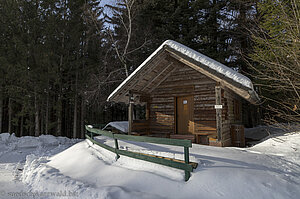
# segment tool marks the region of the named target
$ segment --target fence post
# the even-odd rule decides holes
[[[118,144],[118,141],[115,137],[114,139],[115,143],[115,151],[116,155],[116,159],[117,161],[120,157],[118,153],[119,148]]]
[[[184,153],[185,163],[188,164],[189,164],[189,148],[185,146],[184,147]],[[185,181],[188,181],[190,177],[190,172],[186,170],[185,171]]]
[[[91,138],[92,139],[94,140],[94,137],[93,132],[90,132]],[[93,142],[93,144],[94,144],[94,143]]]

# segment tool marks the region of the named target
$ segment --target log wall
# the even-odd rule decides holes
[[[136,132],[141,135],[148,135],[149,133],[149,121],[147,120],[134,120],[132,126],[132,132]]]
[[[147,104],[149,113],[147,121],[134,121],[133,126],[133,131],[145,133],[146,131],[153,136],[168,137],[172,134],[176,134],[176,97],[183,96],[194,96],[194,109],[193,113],[194,133],[196,136],[197,143],[221,146],[231,146],[230,124],[242,124],[242,114],[241,97],[240,97],[229,89],[223,87],[221,93],[222,97],[221,102],[223,106],[222,113],[222,142],[217,142],[216,121],[216,111],[214,107],[216,98],[215,95],[215,87],[217,83],[213,80],[193,69],[185,65],[174,63],[175,70],[172,71],[150,94]],[[237,120],[235,116],[235,103],[240,103],[240,120]]]
[[[223,107],[222,114],[222,140],[223,146],[231,146],[231,139],[230,128],[232,124],[242,124],[242,105],[241,103],[242,99],[238,95],[234,93],[230,90],[226,88],[222,90],[222,102],[224,109]],[[240,117],[238,118],[237,119],[236,112],[239,112]]]
[[[181,96],[187,96],[194,95],[194,134],[203,135],[207,136],[208,135],[215,137],[216,135],[216,121],[214,105],[215,103],[215,88],[216,82],[187,66],[181,66],[175,71],[164,81],[151,93],[150,110],[150,119],[149,128],[151,133],[166,134],[176,134],[176,97]]]

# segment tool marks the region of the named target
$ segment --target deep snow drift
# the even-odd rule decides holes
[[[15,137],[13,134],[11,135],[7,133],[2,133],[0,136],[0,199],[15,198],[35,198],[50,198],[48,197],[37,197],[39,193],[35,193],[33,188],[27,185],[22,182],[22,174],[25,161],[31,157],[43,157],[46,159],[51,156],[60,152],[80,141],[80,140],[64,138],[65,137],[56,137],[49,135],[43,135],[39,137],[30,137],[28,136],[20,138]]]
[[[32,154],[27,156],[26,163],[22,166],[22,170],[18,175],[26,187],[25,191],[55,193],[62,193],[65,198],[155,198],[238,198],[271,198],[298,199],[300,195],[300,132],[278,135],[268,138],[251,148],[237,148],[231,147],[223,148],[199,145],[194,145],[190,152],[192,161],[200,163],[198,167],[193,173],[189,181],[184,182],[184,171],[122,156],[117,162],[114,154],[85,140],[55,155],[50,157],[53,152],[44,153],[41,146],[47,144],[37,144],[37,148],[32,150]],[[121,141],[119,144],[122,149],[183,159],[183,147],[177,147],[162,145]],[[95,138],[112,146],[114,141],[101,136]],[[45,151],[56,150],[57,146]],[[61,147],[67,147],[69,144],[61,144]],[[57,198],[52,195],[43,198]],[[34,143],[41,139],[36,137]],[[18,150],[8,147],[17,153]]]

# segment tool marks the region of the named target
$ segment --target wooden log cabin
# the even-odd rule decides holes
[[[114,90],[108,98],[108,101],[121,102],[129,104],[128,119],[129,117],[128,131],[133,134],[175,138],[182,139],[190,139],[197,143],[218,146],[232,146],[232,135],[229,130],[235,125],[243,123],[242,118],[242,101],[246,102],[250,104],[258,104],[259,98],[254,89],[250,79],[218,62],[175,41],[167,40],[153,53],[126,79]],[[145,106],[145,120],[134,120],[133,111],[133,107],[138,104]]]

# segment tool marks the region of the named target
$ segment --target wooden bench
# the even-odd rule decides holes
[[[170,160],[176,162],[185,163],[185,161],[183,160],[181,160],[173,158],[166,157],[160,156],[149,154],[135,152],[133,153],[141,154],[146,156],[153,157],[157,158]],[[198,165],[198,163],[194,162],[189,162],[189,164],[194,168],[192,169],[196,169]]]

